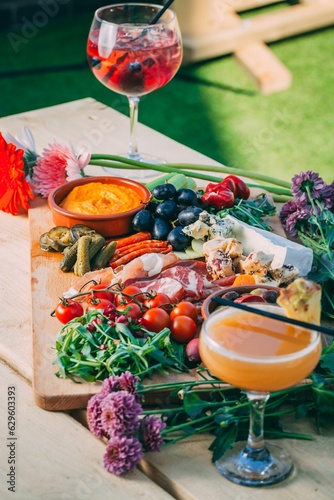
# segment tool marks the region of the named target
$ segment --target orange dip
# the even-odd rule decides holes
[[[113,184],[97,182],[93,182],[75,187],[60,204],[61,207],[71,212],[89,215],[104,215],[122,213],[133,209],[139,206],[141,202],[140,196],[134,190],[130,188]]]

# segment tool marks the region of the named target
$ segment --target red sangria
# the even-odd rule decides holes
[[[92,32],[88,42],[87,51],[89,64],[94,74],[99,81],[115,92],[129,96],[141,96],[158,89],[165,85],[173,78],[181,63],[182,52],[180,40],[175,36],[173,31],[167,29],[158,34],[139,28],[131,32],[131,37],[125,27],[124,29],[118,29],[116,42],[109,54],[99,51],[98,43],[99,39],[99,31]]]
[[[182,58],[182,45],[181,36],[175,13],[170,9],[165,10],[156,23],[152,23],[162,9],[162,5],[157,5],[141,3],[124,3],[103,7],[96,11],[87,42],[87,54],[89,66],[97,79],[108,88],[120,94],[127,96],[130,104],[130,144],[127,156],[132,159],[145,161],[150,163],[150,159],[139,155],[135,131],[138,114],[138,106],[140,97],[164,86],[173,78],[180,66]]]

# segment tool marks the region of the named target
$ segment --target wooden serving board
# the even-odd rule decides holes
[[[56,253],[43,252],[39,246],[39,239],[41,235],[53,227],[51,213],[45,200],[36,197],[31,204],[29,215],[31,246],[31,278],[32,312],[33,362],[33,388],[35,400],[39,407],[49,410],[67,410],[84,408],[92,395],[100,391],[101,383],[75,383],[68,379],[60,379],[54,375],[58,370],[58,366],[53,364],[56,358],[55,353],[55,342],[62,325],[51,313],[54,309],[64,291],[68,290],[73,279],[73,273],[63,273],[58,266],[63,255]],[[185,373],[179,374],[171,372],[168,376],[168,382],[194,380],[194,375]],[[166,376],[157,373],[149,383],[159,383],[167,380]],[[160,395],[155,393],[155,399],[159,399]]]
[[[61,254],[44,252],[39,248],[39,237],[54,226],[46,200],[35,198],[32,203],[29,212],[29,219],[31,243],[31,278],[32,312],[33,362],[33,386],[35,401],[41,407],[48,410],[67,410],[84,408],[89,398],[100,390],[100,383],[90,383],[86,382],[76,383],[68,379],[59,379],[55,375],[58,369],[57,365],[52,365],[56,358],[55,351],[55,342],[62,325],[51,314],[64,291],[68,290],[73,279],[73,273],[63,273],[58,266],[62,257]],[[191,373],[185,373],[179,374],[171,372],[168,377],[160,374],[155,375],[149,383],[154,383],[193,380],[195,375]],[[271,224],[277,234],[285,235],[277,217],[276,217],[271,219]],[[163,395],[155,394],[156,399]]]

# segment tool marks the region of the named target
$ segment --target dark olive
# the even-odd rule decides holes
[[[191,189],[185,188],[177,190],[175,195],[174,198],[177,204],[185,206],[192,206],[196,204],[197,202],[197,195],[195,191]]]
[[[183,251],[190,245],[191,239],[191,238],[186,235],[183,231],[182,227],[178,226],[173,229],[169,234],[167,238],[168,243],[172,246],[175,251]]]
[[[237,292],[233,291],[229,291],[231,292],[226,292],[226,293],[222,295],[222,299],[223,298],[227,300],[233,301],[240,296]]]
[[[165,183],[158,186],[153,189],[152,194],[155,199],[162,201],[167,200],[173,198],[176,192],[176,189],[174,185],[169,183]]]
[[[173,221],[177,218],[177,206],[174,200],[166,200],[159,204],[155,212],[157,216],[162,218],[166,220]]]
[[[264,290],[262,294],[262,297],[266,302],[271,303],[276,303],[279,293],[275,290]]]
[[[132,221],[132,226],[135,231],[140,232],[151,231],[152,227],[153,227],[154,219],[152,214],[149,210],[145,209],[143,209],[138,212],[134,217]]]
[[[189,206],[184,210],[179,213],[178,218],[179,222],[184,226],[190,225],[191,224],[197,221],[199,217],[199,215],[202,211],[202,209],[198,207],[193,206]]]
[[[170,222],[158,217],[154,220],[153,226],[151,231],[152,237],[152,239],[157,239],[165,241],[172,228],[172,226]]]

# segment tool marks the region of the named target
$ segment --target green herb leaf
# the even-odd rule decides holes
[[[224,455],[227,450],[233,446],[236,440],[238,428],[236,421],[232,421],[228,426],[224,428],[220,427],[217,432],[217,436],[210,446],[208,450],[213,451],[212,460],[213,463],[220,459]]]

